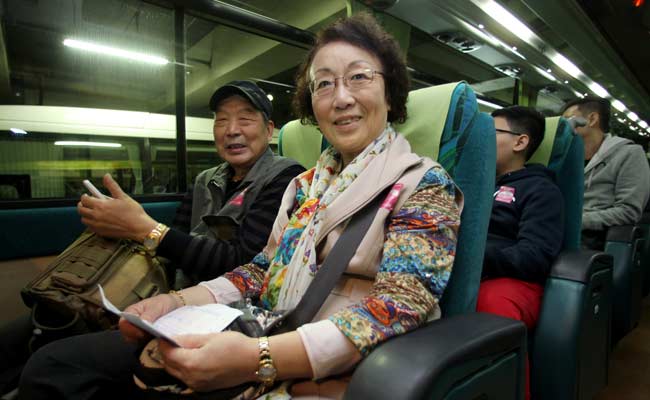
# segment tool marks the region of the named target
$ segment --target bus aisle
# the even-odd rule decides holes
[[[609,381],[607,387],[593,400],[647,400],[650,396],[650,350],[650,295],[643,302],[641,319],[638,327],[631,332],[618,343],[610,356],[609,373]]]

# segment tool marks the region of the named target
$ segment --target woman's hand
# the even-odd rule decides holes
[[[183,381],[191,388],[197,391],[208,391],[236,386],[244,382],[256,380],[255,373],[258,369],[259,359],[259,350],[256,338],[251,338],[237,332],[229,331],[206,335],[186,335],[173,338],[183,347],[175,347],[163,340],[160,340],[159,347],[167,372]]]
[[[144,210],[140,204],[128,196],[112,178],[110,174],[106,174],[103,179],[104,186],[110,191],[112,199],[99,199],[83,194],[77,206],[82,222],[93,232],[106,237],[131,239],[142,243],[145,236],[153,230],[157,224]]]
[[[134,314],[138,316],[142,319],[151,322],[155,321],[162,316],[172,311],[181,305],[174,296],[167,294],[164,294],[143,300],[126,308],[123,312]],[[127,321],[123,317],[119,321],[119,328],[122,334],[127,341],[136,342],[142,341],[150,337],[150,335]]]

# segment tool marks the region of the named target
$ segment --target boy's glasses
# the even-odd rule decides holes
[[[502,129],[497,129],[499,128],[495,129],[496,133],[506,133],[514,135],[521,135],[524,133],[513,132],[513,131]]]

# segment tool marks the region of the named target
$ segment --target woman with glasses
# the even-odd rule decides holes
[[[322,153],[316,166],[295,178],[287,190],[266,248],[250,262],[223,276],[176,293],[158,296],[133,305],[127,310],[151,321],[181,306],[251,299],[262,311],[289,311],[297,305],[350,218],[371,199],[390,189],[343,275],[313,320],[290,332],[257,339],[233,331],[175,338],[183,347],[174,347],[163,340],[158,343],[160,362],[167,372],[195,391],[206,392],[252,382],[261,383],[240,396],[253,399],[268,390],[272,399],[306,396],[339,397],[346,387],[345,376],[380,343],[392,337],[413,330],[440,315],[438,303],[446,287],[453,264],[463,196],[440,164],[413,154],[406,139],[392,128],[391,122],[405,121],[409,80],[404,58],[395,40],[384,31],[371,16],[361,14],[335,22],[318,34],[316,43],[299,70],[294,105],[303,122],[316,124],[332,147]],[[134,348],[113,345],[112,351],[101,350],[100,336],[58,342],[38,352],[27,366],[20,390],[33,398],[87,398],[119,388],[124,392],[131,383],[132,366],[118,360]],[[144,333],[122,319],[119,326],[123,336],[134,343],[145,338]],[[70,347],[89,351],[82,360],[70,356]],[[51,375],[76,376],[66,387]],[[38,376],[49,375],[47,386]]]

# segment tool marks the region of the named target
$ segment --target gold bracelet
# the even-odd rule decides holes
[[[272,387],[277,376],[277,370],[274,364],[271,356],[268,337],[265,336],[258,338],[259,356],[259,364],[257,372],[255,374],[257,378],[264,386],[268,388]]]
[[[186,302],[184,297],[180,291],[171,290],[167,293],[171,295],[176,295],[180,300],[182,304],[182,306],[187,306],[187,302]]]

